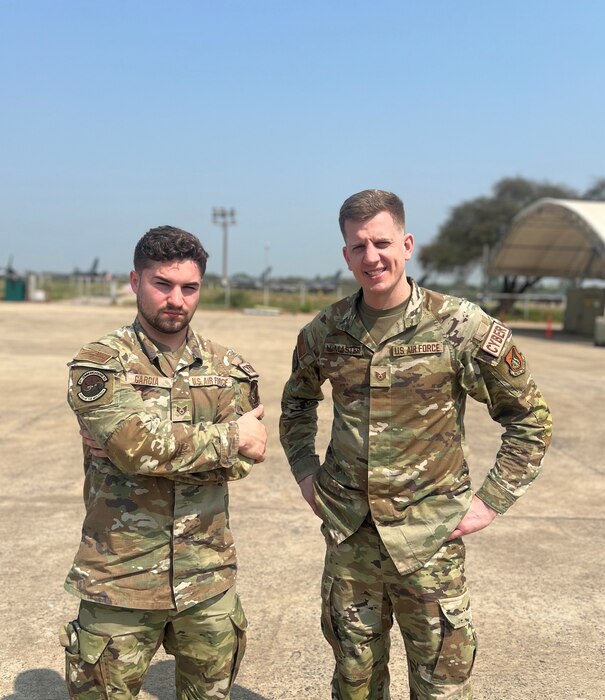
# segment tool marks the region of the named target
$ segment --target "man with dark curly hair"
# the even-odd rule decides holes
[[[178,700],[227,699],[245,648],[246,619],[235,589],[236,555],[229,525],[227,483],[246,475],[254,463],[265,459],[266,435],[257,389],[258,373],[234,351],[201,337],[189,327],[198,303],[208,255],[195,235],[168,225],[149,230],[136,245],[130,281],[137,298],[137,317],[133,323],[84,346],[71,362],[68,401],[77,417],[84,443],[84,497],[86,509],[81,542],[64,586],[81,599],[78,617],[63,627],[62,643],[66,651],[66,679],[70,697],[85,700],[114,697],[136,698],[153,655],[161,644],[176,658],[176,690]]]

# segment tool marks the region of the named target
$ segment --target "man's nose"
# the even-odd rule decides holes
[[[364,257],[366,263],[373,263],[379,260],[378,252],[375,246],[371,244],[368,244],[365,249]]]
[[[168,301],[172,306],[179,307],[183,306],[183,297],[182,290],[177,286],[172,288],[168,297]]]

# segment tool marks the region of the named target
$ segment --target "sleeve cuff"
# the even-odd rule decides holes
[[[320,467],[319,457],[316,455],[312,455],[302,459],[291,465],[291,470],[297,482],[301,481],[305,478],[318,472]]]
[[[220,453],[220,467],[230,467],[238,460],[239,440],[239,427],[236,421],[231,421],[226,424],[226,428],[221,430]]]
[[[482,485],[475,495],[481,500],[490,508],[499,514],[503,514],[515,503],[516,499],[512,494],[504,489],[491,479],[487,477]]]

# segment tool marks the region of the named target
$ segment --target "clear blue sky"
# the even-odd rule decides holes
[[[230,272],[260,273],[268,257],[275,276],[329,274],[344,266],[336,215],[344,198],[370,186],[396,191],[405,201],[408,227],[420,246],[431,239],[454,205],[487,192],[498,178],[517,175],[566,184],[583,190],[605,172],[604,3],[598,0],[512,0],[502,3],[461,0],[323,1],[232,0],[159,2],[155,0],[0,0],[0,267],[13,254],[15,268],[65,271],[88,266],[97,255],[104,270],[128,272],[135,241],[150,227],[169,223],[198,233],[211,255],[209,271],[221,272],[221,232],[211,221],[212,206],[235,207],[238,220],[230,235]]]

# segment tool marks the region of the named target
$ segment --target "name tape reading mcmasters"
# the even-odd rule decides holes
[[[396,345],[391,348],[391,352],[392,356],[404,356],[426,354],[442,354],[445,345],[441,342],[427,342],[425,343],[419,343],[411,345]],[[325,352],[345,355],[358,356],[363,356],[363,349],[359,346],[349,346],[344,344],[330,343],[326,343],[325,348]]]
[[[363,356],[363,351],[361,346],[351,346],[343,344],[337,343],[326,343],[324,348],[326,353],[331,353],[355,356]]]

